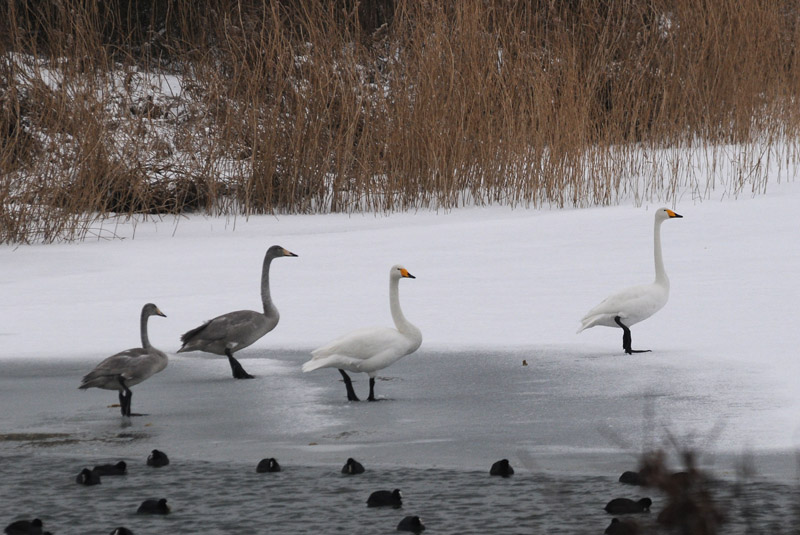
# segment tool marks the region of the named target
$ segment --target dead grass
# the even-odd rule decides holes
[[[0,243],[83,238],[97,219],[113,214],[175,214],[196,210],[212,214],[309,213],[451,208],[465,204],[500,203],[526,207],[606,205],[627,198],[676,202],[680,194],[701,198],[765,191],[768,176],[792,176],[798,154],[800,70],[795,52],[800,41],[799,13],[793,2],[653,0],[638,2],[539,2],[398,0],[340,1],[210,1],[201,8],[190,0],[170,2],[35,2],[21,0],[5,3],[0,24]],[[180,90],[171,94],[169,85],[180,79]]]

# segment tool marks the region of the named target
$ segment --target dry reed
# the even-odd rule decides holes
[[[611,2],[509,2],[500,0],[226,1],[157,1],[117,0],[109,2],[10,0],[0,15],[0,243],[82,239],[97,219],[113,214],[176,214],[197,210],[212,214],[307,213],[450,208],[466,204],[500,203],[518,206],[583,206],[655,199],[675,203],[682,194],[698,198],[764,192],[769,176],[793,177],[798,146],[800,71],[795,53],[800,43],[800,13],[793,2],[655,0]]]

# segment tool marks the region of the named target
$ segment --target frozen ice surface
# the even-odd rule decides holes
[[[535,350],[445,352],[421,349],[378,376],[376,392],[379,402],[348,403],[340,376],[334,369],[307,374],[298,373],[299,364],[308,357],[304,352],[255,351],[240,361],[256,380],[233,381],[225,358],[174,357],[168,369],[134,388],[132,411],[146,414],[126,420],[120,416],[115,393],[102,390],[76,391],[80,377],[93,363],[38,361],[35,374],[19,361],[5,362],[0,387],[4,398],[3,429],[23,436],[0,444],[7,454],[29,449],[40,453],[90,452],[97,457],[134,456],[155,448],[185,459],[255,463],[265,456],[300,465],[335,464],[351,456],[376,465],[482,470],[501,457],[529,465],[529,469],[581,474],[613,473],[635,468],[639,453],[655,447],[670,449],[667,432],[702,453],[701,461],[729,473],[750,444],[781,444],[785,431],[759,415],[773,413],[769,387],[745,366],[726,373],[723,382],[711,369],[674,365],[666,352],[631,357],[611,352],[598,355],[579,349],[543,347]],[[793,456],[787,454],[777,475],[793,477]],[[368,387],[366,376],[354,375],[355,390],[365,398]],[[773,464],[760,467],[775,473]]]

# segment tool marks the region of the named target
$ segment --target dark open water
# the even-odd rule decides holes
[[[19,518],[41,517],[46,529],[55,534],[106,534],[120,524],[139,534],[199,533],[208,534],[315,534],[320,533],[391,534],[405,515],[420,515],[427,527],[426,534],[602,534],[612,517],[603,511],[604,504],[613,497],[653,498],[653,513],[635,515],[648,533],[661,533],[653,523],[665,499],[658,492],[617,483],[618,474],[601,477],[560,476],[518,470],[511,478],[490,477],[487,471],[464,471],[440,469],[367,467],[366,473],[352,477],[339,473],[346,457],[336,466],[284,466],[281,473],[256,474],[257,458],[250,464],[215,463],[183,460],[172,453],[170,465],[157,469],[145,465],[148,450],[138,458],[127,458],[128,476],[102,478],[102,485],[86,487],[75,484],[75,477],[82,468],[121,459],[49,456],[1,456],[0,521],[3,526]],[[716,482],[715,494],[730,519],[721,533],[738,534],[800,534],[800,493],[795,485],[751,481],[737,486],[735,482]],[[372,490],[402,490],[405,499],[402,509],[367,508],[365,503]],[[136,509],[144,499],[167,497],[173,513],[164,517],[136,515]]]

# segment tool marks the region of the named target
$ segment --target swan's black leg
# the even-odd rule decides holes
[[[370,377],[369,383],[370,387],[368,401],[377,401],[377,400],[374,395],[374,387],[375,381],[374,377]]]
[[[122,417],[126,416],[126,396],[123,390],[119,390],[119,401],[121,413]]]
[[[131,410],[132,402],[132,392],[129,388],[127,391],[127,399],[126,416],[130,417],[134,415],[139,417],[139,414],[132,414]]]
[[[240,364],[237,359],[234,358],[229,348],[225,348],[225,353],[228,358],[231,367],[232,373],[233,378],[238,379],[250,379],[255,377],[246,372]]]
[[[626,325],[622,323],[620,316],[615,316],[614,320],[623,330],[623,347],[626,354],[641,353],[646,352],[650,352],[650,350],[634,350],[631,348],[632,340],[630,329]]]
[[[355,392],[353,388],[351,380],[344,370],[339,369],[344,381],[347,391],[348,401],[360,401]]]
[[[123,389],[123,390],[119,392],[119,396],[121,412],[123,417],[128,416],[126,417],[131,417],[131,410],[132,392],[126,385],[122,376],[118,376],[118,380]]]

